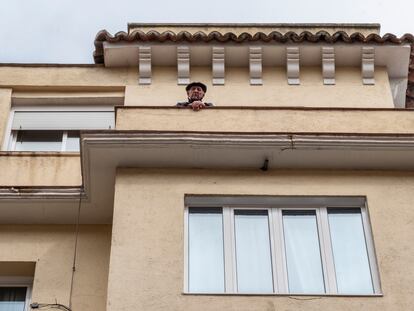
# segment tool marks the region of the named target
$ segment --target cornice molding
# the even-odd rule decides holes
[[[410,149],[414,148],[414,134],[396,135],[392,134],[388,135],[335,133],[330,134],[300,133],[275,133],[251,134],[245,133],[241,134],[237,133],[205,133],[165,132],[107,132],[103,133],[86,133],[83,137],[83,142],[85,145],[105,145],[109,148],[117,148],[121,145],[169,145],[180,144],[226,146],[253,146],[270,147],[275,146],[289,149],[308,148],[314,148],[318,149],[324,148],[347,149],[351,148],[366,149],[398,149],[405,148]]]
[[[312,43],[318,43],[323,42],[332,44],[335,43],[340,43],[388,44],[410,44],[414,43],[414,36],[408,33],[400,37],[389,33],[382,36],[376,34],[372,34],[365,36],[358,32],[351,34],[341,31],[336,32],[332,35],[325,31],[320,31],[314,34],[308,31],[304,31],[300,33],[290,31],[284,34],[274,31],[267,34],[262,32],[258,32],[254,34],[244,33],[237,35],[231,32],[222,33],[215,31],[208,33],[200,31],[193,34],[187,31],[183,31],[176,33],[172,31],[158,32],[153,30],[147,32],[136,30],[130,33],[122,32],[117,32],[114,36],[105,30],[100,30],[97,35],[94,42],[95,50],[93,54],[95,63],[104,63],[103,42],[116,43],[146,42],[171,43],[177,43],[181,42],[194,43],[216,42],[223,43],[231,42],[235,43],[254,42],[274,42],[286,44],[293,43],[301,43],[305,42]]]

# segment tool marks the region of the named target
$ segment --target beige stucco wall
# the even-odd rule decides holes
[[[36,263],[32,297],[32,302],[45,303],[59,303],[68,305],[71,282],[75,240],[75,226],[58,226],[54,225],[34,226],[23,226],[1,225],[0,230],[0,268],[3,262],[15,262],[30,261]],[[72,310],[79,311],[105,310],[109,260],[111,228],[105,225],[81,225],[79,233],[76,266],[76,271],[74,277],[72,303]]]
[[[70,90],[76,89],[79,90],[108,89],[112,88],[116,90],[128,84],[135,84],[137,80],[137,68],[112,68],[109,70],[101,65],[81,66],[59,66],[55,65],[45,66],[38,66],[34,65],[30,67],[26,66],[0,66],[0,87],[8,87],[17,90],[49,89]]]
[[[117,130],[143,130],[166,131],[196,131],[227,132],[261,132],[268,133],[283,132],[300,133],[305,132],[316,133],[413,133],[414,123],[414,110],[327,110],[287,109],[231,109],[211,108],[196,112],[189,109],[158,108],[154,109],[148,108],[129,108],[117,108],[117,115],[116,126]]]
[[[414,211],[412,204],[414,197],[414,173],[404,172],[332,171],[235,171],[119,169],[117,173],[115,195],[112,244],[108,291],[108,311],[125,311],[133,309],[151,311],[160,310],[213,310],[253,310],[257,311],[286,310],[368,310],[410,310],[412,305],[414,270],[410,268],[414,259],[414,252],[411,246],[414,235]],[[384,297],[317,297],[309,298],[278,296],[221,296],[183,295],[183,259],[184,253],[183,230],[184,194],[305,195],[365,195],[367,198]]]
[[[248,68],[226,68],[226,78],[224,86],[213,86],[211,68],[205,67],[191,67],[191,81],[203,81],[209,87],[204,101],[213,103],[218,106],[269,106],[340,107],[389,108],[394,107],[388,76],[385,68],[377,67],[375,71],[375,85],[362,85],[360,68],[336,68],[336,85],[323,85],[321,68],[313,67],[301,68],[300,78],[301,85],[288,85],[285,68],[278,67],[272,68],[266,66],[263,70],[263,86],[250,85]],[[127,85],[125,93],[125,105],[173,106],[177,102],[186,100],[185,87],[177,85],[177,71],[175,67],[154,67],[153,72],[153,83],[149,85]]]
[[[12,89],[10,89],[0,88],[0,146],[2,145],[3,141],[5,138],[5,130],[7,126],[8,122],[9,114],[11,107],[11,99]]]
[[[81,176],[80,159],[80,155],[58,154],[44,154],[31,152],[20,153],[0,152],[0,186],[78,186],[82,184]]]
[[[296,86],[287,84],[286,72],[285,68],[277,67],[263,67],[263,86],[250,86],[248,68],[226,68],[226,86],[213,86],[211,82],[212,78],[211,67],[191,67],[191,81],[203,81],[209,88],[205,99],[219,106],[295,106],[318,107],[364,107],[377,108],[384,107],[393,108],[393,102],[387,73],[385,68],[377,67],[375,71],[376,85],[362,85],[360,68],[336,68],[336,86],[323,85],[321,67],[301,67],[301,84]],[[68,97],[73,97],[73,91],[96,92],[122,91],[126,85],[125,105],[169,106],[186,99],[184,86],[177,85],[177,69],[173,67],[153,67],[152,85],[138,85],[138,68],[107,68],[100,66],[81,67],[37,66],[30,67],[18,66],[0,66],[0,87],[12,89],[16,92],[42,91],[61,92],[58,97],[65,96],[64,92],[68,92]],[[0,102],[3,106],[10,105],[7,98],[11,96],[7,92],[0,95],[4,99]],[[23,95],[16,94],[16,98]],[[115,94],[108,93],[109,97]]]

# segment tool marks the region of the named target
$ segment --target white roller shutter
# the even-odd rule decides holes
[[[12,130],[83,130],[106,129],[114,129],[115,124],[113,111],[15,111],[12,126]]]

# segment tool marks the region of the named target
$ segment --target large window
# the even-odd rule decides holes
[[[357,197],[193,197],[186,197],[185,224],[186,222],[185,292],[191,293],[296,294],[373,295],[381,293],[370,227],[364,198]]]
[[[24,106],[13,107],[11,114],[11,119],[9,123],[10,135],[6,140],[3,150],[20,151],[37,151],[80,152],[79,139],[81,130],[89,130],[114,129],[114,110],[113,106],[46,106],[42,107]]]

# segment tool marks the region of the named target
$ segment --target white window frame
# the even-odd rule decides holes
[[[0,277],[0,287],[26,287],[25,307],[24,311],[28,311],[31,310],[30,307],[31,299],[32,295],[33,277],[1,276]]]
[[[16,142],[17,136],[18,131],[12,129],[15,113],[24,111],[29,112],[43,111],[64,112],[71,112],[78,111],[76,112],[89,111],[101,111],[99,112],[111,111],[115,113],[114,109],[114,105],[40,105],[16,105],[12,106],[6,128],[3,140],[2,149],[4,151],[14,151]],[[65,151],[66,146],[62,142],[62,150],[60,151]],[[62,129],[63,132],[66,132],[66,139],[67,137],[67,132],[72,130],[66,130]],[[57,131],[60,129],[56,129]]]
[[[285,254],[284,235],[282,223],[282,211],[309,210],[315,211],[320,247],[322,268],[325,288],[325,293],[316,295],[354,296],[382,296],[379,274],[369,217],[365,197],[292,197],[260,196],[186,196],[184,212],[184,293],[191,294],[188,287],[188,246],[188,230],[189,208],[194,207],[222,207],[225,277],[225,293],[202,293],[206,294],[247,294],[237,292],[237,281],[234,228],[234,210],[267,210],[268,212],[273,283],[274,293],[269,295],[314,295],[316,294],[301,294],[289,293],[288,286],[288,278]],[[328,219],[328,208],[348,209],[355,208],[360,208],[373,288],[373,294],[342,294],[337,291],[336,275],[333,256]],[[263,294],[251,293],[257,295]]]
[[[55,151],[58,152],[75,152],[79,153],[79,151],[67,151],[67,144],[68,132],[73,131],[73,130],[68,131],[58,130],[52,130],[50,131],[62,132],[61,148],[60,151]],[[11,132],[9,145],[8,150],[11,151],[16,151],[16,147],[17,139],[19,132],[20,131],[12,130]],[[40,152],[42,151],[38,151],[36,152]]]

